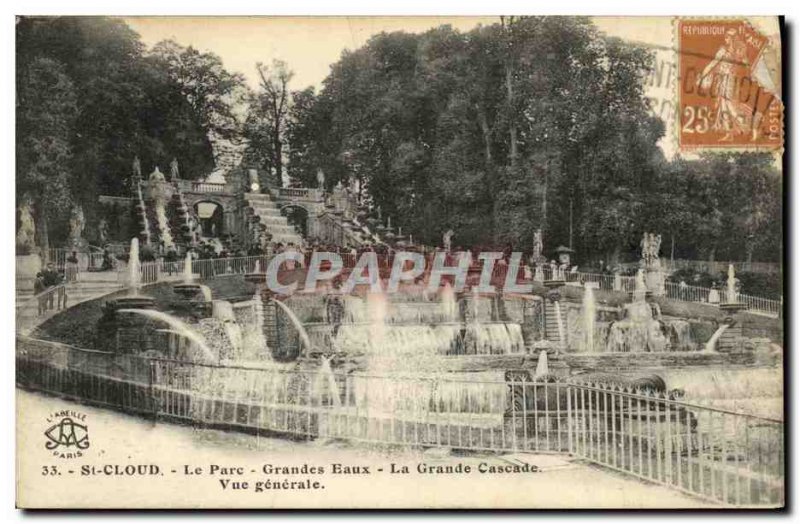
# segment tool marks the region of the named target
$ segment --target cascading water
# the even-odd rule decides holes
[[[706,343],[703,351],[707,353],[712,353],[716,351],[716,346],[721,335],[727,330],[729,326],[728,324],[724,324],[717,329],[712,336]]]
[[[327,404],[337,408],[342,406],[338,388],[331,364],[332,356],[321,356],[320,367],[315,376],[312,386],[312,402],[317,405],[323,405]]]
[[[554,301],[554,308],[557,324],[560,347],[562,349],[564,349],[566,345],[563,320],[561,309],[559,301]]]
[[[151,236],[148,217],[147,217],[146,206],[140,183],[137,183],[137,192],[138,202],[137,206],[142,229],[141,233],[144,237],[147,245],[150,245],[151,241]]]
[[[166,207],[165,202],[159,199],[155,203],[155,212],[158,223],[160,239],[163,243],[165,249],[168,250],[174,248],[174,244],[171,233],[169,221],[166,212]]]
[[[444,319],[449,322],[456,322],[458,313],[455,293],[449,282],[445,282],[441,294],[441,309]]]
[[[596,304],[593,289],[587,282],[584,287],[584,293],[582,309],[583,317],[583,330],[584,338],[583,351],[591,353],[595,351],[594,339],[596,319]]]
[[[534,375],[534,379],[537,379],[548,374],[549,373],[548,360],[547,352],[544,350],[540,350]]]
[[[185,258],[184,262],[183,275],[183,284],[191,284],[193,281],[192,260],[193,260],[190,252],[187,252]]]
[[[237,361],[248,359],[243,353],[244,345],[244,337],[242,327],[238,324],[230,302],[221,300],[214,300],[212,303],[212,319],[216,320],[221,326],[225,337],[220,341],[224,348],[224,352],[219,353],[228,360]]]
[[[264,325],[265,319],[262,300],[260,296],[256,294],[253,299],[254,316],[254,320],[252,328],[250,331],[250,338],[247,344],[255,349],[263,348],[265,355],[271,358],[271,354],[264,335]]]
[[[437,302],[409,301],[404,297],[390,301],[382,294],[368,294],[366,299],[351,295],[343,297],[344,308],[343,321],[330,343],[334,351],[355,354],[381,356],[404,355],[411,359],[423,354],[427,358],[439,355],[464,355],[519,354],[524,352],[524,341],[520,323],[483,320],[488,318],[489,311],[479,297],[474,297],[468,306],[471,318],[466,324],[458,321],[459,309],[452,288],[444,286],[441,293],[441,300]],[[322,347],[330,331],[326,326],[309,326],[309,335]]]
[[[173,198],[176,203],[176,209],[179,223],[181,224],[182,240],[187,244],[193,246],[196,244],[197,240],[192,225],[188,208],[186,204],[184,196],[180,188],[180,184],[176,182],[174,184],[174,193]]]
[[[277,300],[272,301],[283,310],[295,328],[305,348],[307,354],[311,351],[313,347],[306,329],[293,311],[285,304],[281,301]]]
[[[645,280],[644,271],[643,269],[639,269],[636,274],[634,281],[633,301],[635,302],[644,301],[648,290]]]
[[[134,237],[131,241],[128,264],[128,281],[131,296],[138,296],[141,286],[141,278],[139,254],[139,238]]]
[[[662,317],[657,304],[641,301],[637,305],[627,304],[622,311],[623,318],[616,320],[621,312],[609,307],[603,308],[595,303],[596,311],[593,331],[592,353],[619,351],[629,352],[658,351],[684,352],[701,350],[695,340],[691,322],[685,319]],[[567,346],[574,351],[590,353],[587,343],[587,326],[591,329],[591,324],[586,316],[586,306],[582,303],[580,307],[566,307]],[[639,327],[633,326],[632,319],[638,319]]]
[[[218,358],[203,335],[195,330],[193,327],[174,316],[158,310],[125,308],[117,310],[118,313],[128,313],[140,315],[150,319],[166,323],[175,333],[191,342],[195,348],[199,350],[202,356],[209,362],[217,362]]]
[[[434,413],[457,413],[469,407],[482,406],[495,425],[501,419],[505,404],[505,393],[502,385],[486,383],[485,391],[475,387],[471,381],[462,383],[452,381],[452,377],[448,371],[442,348],[456,348],[465,331],[473,334],[476,349],[487,354],[491,351],[508,351],[512,347],[512,338],[505,324],[470,322],[466,325],[456,322],[444,323],[399,325],[387,322],[394,306],[383,293],[367,294],[365,305],[369,316],[368,323],[342,325],[334,343],[351,352],[358,352],[361,348],[365,354],[366,376],[352,376],[353,397],[358,409],[365,409],[370,417],[422,421]],[[515,325],[518,338],[513,340],[519,344],[514,348],[523,351],[520,325]]]
[[[659,318],[654,318],[653,307],[645,300],[646,292],[646,287],[644,283],[643,271],[641,269],[637,274],[633,302],[624,307],[624,319],[612,324],[606,345],[606,351],[613,352],[663,352],[669,348],[669,340],[664,332],[663,325]]]

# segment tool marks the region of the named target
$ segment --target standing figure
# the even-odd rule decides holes
[[[452,229],[449,229],[443,236],[443,245],[445,252],[450,252],[451,250],[451,243],[454,233]]]
[[[660,258],[659,258],[662,239],[661,235],[651,234],[651,239],[650,243],[651,251],[651,264],[656,266],[660,266]]]
[[[30,198],[26,198],[19,208],[19,229],[16,238],[16,244],[18,251],[30,253],[33,249],[35,245],[34,239],[35,237],[35,224],[32,209],[32,204]]]
[[[98,239],[101,246],[105,246],[108,240],[108,223],[106,219],[102,218],[98,224]]]
[[[317,186],[323,193],[325,190],[325,176],[323,171],[320,167],[319,169],[318,167],[316,175],[317,182]]]
[[[134,180],[140,180],[142,175],[141,168],[141,163],[139,158],[137,154],[134,158],[132,166],[132,172]]]
[[[761,119],[761,113],[741,99],[739,91],[742,80],[747,79],[749,84],[751,75],[747,49],[748,44],[745,36],[740,35],[736,29],[731,28],[726,31],[723,45],[718,49],[714,59],[709,62],[697,79],[697,86],[704,91],[713,93],[714,103],[714,120],[710,128],[724,135],[718,141],[725,142],[732,141],[735,135],[750,135],[750,140],[756,140],[758,133],[758,123]]]
[[[533,240],[533,247],[532,262],[537,264],[541,262],[543,249],[542,233],[541,229],[537,229],[534,233]]]
[[[85,227],[85,218],[81,205],[76,205],[72,207],[69,223],[70,228],[69,241],[71,246],[75,247],[79,246],[83,243],[82,238],[82,234]]]
[[[648,234],[649,233],[645,232],[640,242],[640,246],[641,260],[645,266],[649,264],[650,248]]]
[[[177,158],[173,158],[169,165],[170,165],[170,179],[171,181],[175,181],[179,179],[179,167],[178,163]]]

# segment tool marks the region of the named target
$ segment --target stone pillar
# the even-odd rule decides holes
[[[307,211],[306,228],[307,234],[309,238],[322,236],[318,230],[318,223],[316,210],[311,205]]]
[[[223,230],[220,234],[236,234],[236,224],[235,215],[232,210],[223,208]]]
[[[545,337],[543,317],[544,313],[543,308],[543,301],[538,299],[524,299],[522,313],[523,320],[522,325],[522,333],[526,346],[531,346],[536,342],[543,339]]]
[[[645,269],[645,281],[648,291],[652,293],[653,296],[663,296],[665,291],[665,285],[664,283],[665,277],[664,273],[660,267],[649,267]]]
[[[281,348],[277,307],[274,303],[272,293],[266,285],[266,272],[260,272],[258,273],[247,273],[244,277],[245,281],[255,285],[255,295],[261,303],[263,318],[262,332],[267,345],[274,357]],[[261,268],[262,271],[266,271],[266,268]]]

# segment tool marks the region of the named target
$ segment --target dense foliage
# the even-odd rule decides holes
[[[513,245],[519,249],[530,249],[534,230],[542,227],[547,247],[571,243],[578,252],[608,261],[636,252],[644,230],[663,233],[662,254],[689,257],[774,260],[781,256],[781,178],[768,154],[712,155],[695,160],[667,161],[657,143],[664,135],[663,123],[649,112],[642,84],[653,60],[646,50],[600,34],[587,19],[523,17],[461,33],[445,25],[420,35],[402,33],[378,34],[360,49],[342,54],[316,96],[308,90],[296,94],[288,130],[290,173],[304,185],[316,185],[316,169],[323,168],[328,185],[357,178],[375,205],[416,239],[439,245],[443,231],[454,229],[456,244]]]
[[[81,204],[89,224],[95,222],[99,194],[127,195],[134,156],[139,156],[145,176],[158,164],[164,172],[173,158],[179,158],[182,178],[193,178],[207,174],[214,166],[211,138],[214,132],[236,133],[238,127],[230,122],[227,92],[219,92],[220,87],[227,89],[241,80],[224,72],[217,57],[167,43],[146,54],[137,34],[120,20],[95,17],[64,17],[60,18],[20,18],[16,27],[17,49],[17,195],[33,201],[40,246],[47,243],[48,231],[56,244],[65,238],[70,204]],[[222,82],[207,81],[208,72],[222,76]],[[191,87],[202,92],[192,97]],[[176,73],[180,65],[183,76]]]
[[[444,25],[421,34],[381,33],[356,50],[343,52],[317,94],[312,88],[290,92],[291,66],[279,61],[255,65],[260,80],[258,90],[247,92],[240,75],[227,72],[219,57],[166,40],[146,53],[137,35],[118,19],[74,18],[21,18],[17,26],[17,194],[33,200],[38,227],[48,229],[55,242],[63,240],[71,203],[81,204],[91,225],[99,194],[126,194],[134,154],[140,157],[145,175],[157,164],[165,170],[173,156],[179,159],[182,178],[195,178],[225,164],[219,152],[245,143],[243,164],[260,170],[263,183],[279,184],[286,173],[299,185],[316,187],[318,169],[323,170],[327,187],[357,179],[364,198],[405,232],[428,244],[440,244],[443,231],[455,230],[454,245],[511,245],[529,251],[535,230],[542,228],[548,253],[559,244],[572,244],[582,262],[635,257],[643,231],[659,232],[663,237],[661,255],[688,258],[779,260],[782,256],[782,178],[769,154],[711,154],[690,159],[667,160],[656,143],[664,137],[664,124],[650,112],[642,86],[653,61],[649,51],[599,33],[588,19],[569,17],[511,17],[464,33]]]

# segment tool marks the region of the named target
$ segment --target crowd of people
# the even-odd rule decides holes
[[[220,238],[204,239],[187,251],[194,261],[207,260],[214,262],[197,266],[193,271],[206,278],[219,274],[253,271],[255,262],[243,263],[234,259],[263,256],[269,259],[276,255],[288,252],[300,253],[302,261],[287,260],[280,269],[290,271],[308,268],[315,253],[336,253],[341,257],[345,269],[354,267],[363,254],[368,252],[376,254],[382,278],[386,279],[392,268],[395,253],[402,251],[419,253],[425,257],[425,272],[412,282],[403,282],[404,287],[425,287],[436,255],[446,252],[442,247],[433,248],[419,245],[391,245],[380,243],[366,243],[359,246],[334,244],[312,236],[301,244],[270,241],[261,246],[256,244],[246,247],[233,234]],[[493,285],[502,287],[515,250],[513,245],[509,243],[501,247],[483,245],[467,248],[456,246],[447,251],[444,260],[445,266],[456,266],[463,255],[470,252],[471,258],[470,275],[473,280],[481,271],[480,253],[501,253],[494,263],[491,279]],[[60,274],[51,263],[37,278],[35,289],[37,295],[49,288],[64,282],[75,282],[79,274],[78,254],[74,250],[67,258]],[[523,254],[518,275],[519,281],[529,281],[556,273],[563,275],[576,268],[546,260],[533,261],[529,251]],[[162,251],[160,270],[172,274],[182,271],[182,263],[185,256],[174,248]],[[126,255],[114,257],[108,248],[104,248],[101,265],[90,270],[112,271],[118,264],[115,259],[126,260]],[[140,252],[140,262],[155,262],[158,258],[149,246],[143,246]],[[261,271],[267,270],[262,266]]]
[[[45,294],[46,291],[59,285],[63,282],[63,277],[52,262],[47,264],[43,270],[37,273],[34,282],[34,294],[38,299],[38,312],[41,316],[45,311],[54,309],[55,294]]]

